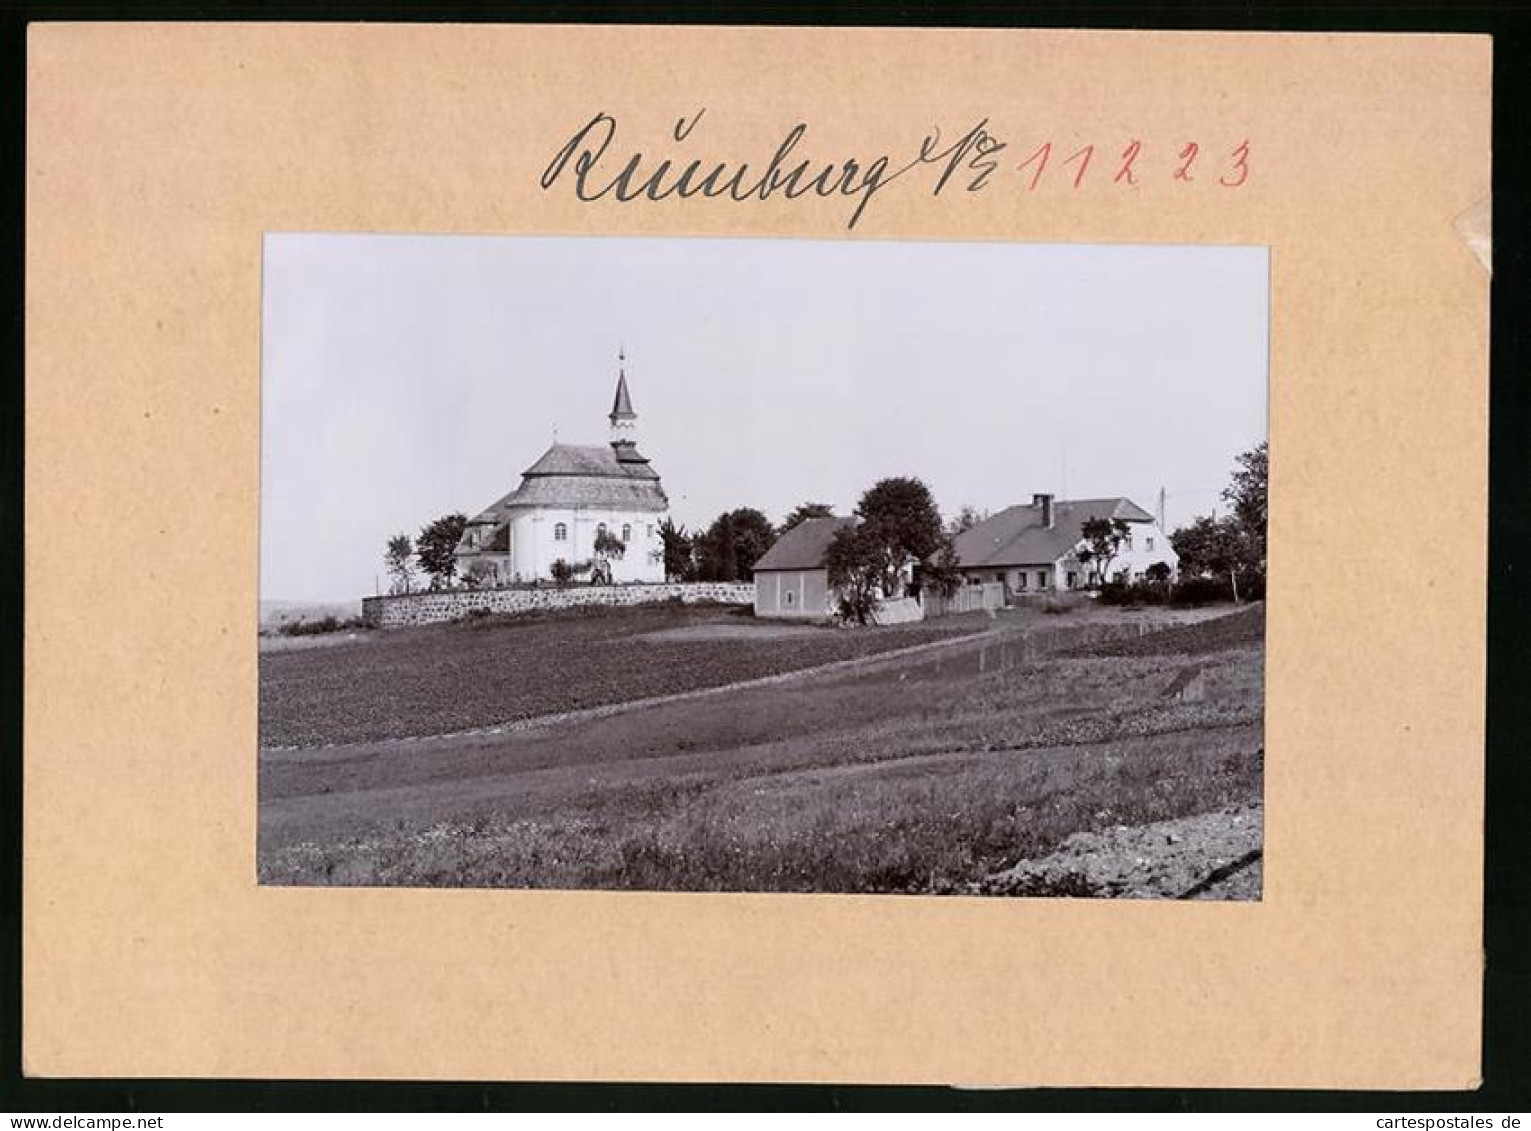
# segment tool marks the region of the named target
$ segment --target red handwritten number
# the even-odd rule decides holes
[[[1194,142],[1188,142],[1178,156],[1183,163],[1174,173],[1174,179],[1189,182],[1194,179],[1189,171],[1196,158],[1200,147]]]
[[[1018,171],[1023,170],[1035,161],[1039,163],[1028,187],[1028,192],[1036,189],[1041,176],[1047,165],[1051,150],[1051,142],[1046,142],[1017,167]]]
[[[1237,173],[1237,179],[1231,181],[1225,176],[1219,178],[1219,184],[1225,187],[1239,187],[1247,180],[1249,169],[1247,164],[1250,148],[1250,143],[1246,138],[1233,152],[1234,164],[1230,173]]]
[[[1113,183],[1119,183],[1125,178],[1129,185],[1136,185],[1137,183],[1132,167],[1133,163],[1142,149],[1141,141],[1134,139],[1123,153],[1121,168],[1113,180]]]
[[[1093,154],[1094,145],[1087,145],[1066,159],[1064,163],[1066,165],[1082,157],[1078,170],[1074,178],[1073,185],[1075,189],[1079,188],[1089,165]]]

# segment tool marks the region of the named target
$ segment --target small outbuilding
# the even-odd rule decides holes
[[[820,620],[833,616],[835,609],[834,594],[829,584],[825,555],[837,532],[856,523],[853,517],[807,518],[781,536],[753,567],[755,587],[754,611],[757,617]]]

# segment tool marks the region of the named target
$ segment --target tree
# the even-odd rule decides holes
[[[919,593],[929,591],[943,597],[952,597],[962,584],[962,576],[959,569],[959,561],[954,546],[948,541],[936,554],[916,567],[916,580]]]
[[[1232,513],[1221,518],[1203,516],[1171,534],[1171,542],[1180,558],[1182,574],[1188,576],[1227,576],[1236,602],[1245,593],[1263,593],[1267,561],[1268,485],[1268,443],[1262,443],[1236,457],[1237,466],[1222,497],[1232,506]]]
[[[424,528],[416,538],[416,556],[422,571],[431,578],[431,589],[437,589],[449,586],[456,572],[456,549],[463,535],[467,520],[462,513],[452,513],[439,518]]]
[[[1175,530],[1170,536],[1170,542],[1178,557],[1182,576],[1187,577],[1206,576],[1220,571],[1222,561],[1220,541],[1223,536],[1218,520],[1210,516],[1200,516],[1189,525]]]
[[[946,541],[939,513],[928,487],[918,479],[906,477],[881,479],[862,495],[855,512],[866,520],[876,520],[887,533],[892,543],[912,558],[923,561],[935,554]]]
[[[1131,529],[1123,519],[1092,518],[1084,522],[1081,527],[1081,535],[1085,545],[1075,550],[1075,555],[1082,564],[1094,563],[1097,576],[1102,583],[1110,580],[1109,567],[1129,535]]]
[[[833,511],[831,504],[811,501],[800,504],[785,518],[778,531],[778,536],[785,534],[807,519],[832,517]]]
[[[776,536],[774,527],[763,513],[753,508],[743,507],[718,515],[707,531],[694,539],[698,578],[711,581],[747,581],[752,579],[754,563],[768,550]]]
[[[385,552],[385,564],[387,572],[393,580],[390,589],[391,593],[407,593],[411,591],[414,572],[412,560],[414,549],[408,534],[400,533],[388,539]]]
[[[1144,576],[1147,581],[1159,584],[1167,583],[1170,579],[1172,574],[1171,568],[1166,562],[1158,561],[1148,566],[1144,572]]]
[[[1228,576],[1235,601],[1239,599],[1239,577],[1253,569],[1254,551],[1247,533],[1235,517],[1214,518],[1210,516],[1200,516],[1190,526],[1176,530],[1171,536],[1171,543],[1180,559],[1182,577]]]
[[[947,525],[947,533],[953,537],[964,533],[989,517],[987,512],[981,512],[971,504],[965,504],[960,509],[958,513]]]
[[[903,477],[882,479],[862,494],[855,513],[863,519],[861,526],[870,530],[871,535],[881,539],[882,554],[881,585],[885,596],[896,597],[901,579],[909,567],[934,562],[950,545],[950,539],[943,529],[938,509],[928,488],[919,479]]]
[[[837,530],[826,550],[824,561],[827,568],[829,584],[837,596],[840,619],[865,625],[871,617],[883,588],[889,532],[879,529],[876,522],[865,522]]]
[[[1248,543],[1249,563],[1263,575],[1266,569],[1268,513],[1268,442],[1264,442],[1236,457],[1238,468],[1233,472],[1230,485],[1223,492],[1223,498],[1233,507],[1233,515]]]
[[[662,557],[666,579],[670,581],[694,581],[696,571],[693,548],[694,538],[687,533],[683,526],[678,526],[667,516],[658,526],[662,544]]]

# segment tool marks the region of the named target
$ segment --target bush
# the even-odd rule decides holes
[[[565,560],[560,558],[550,564],[550,573],[555,583],[561,586],[569,584],[575,573],[575,567]]]
[[[1266,595],[1266,578],[1262,572],[1251,571],[1247,573],[1241,573],[1238,579],[1240,601],[1255,601],[1264,600]]]
[[[1178,606],[1196,606],[1219,602],[1230,602],[1236,599],[1241,603],[1264,600],[1266,593],[1265,578],[1262,572],[1252,570],[1239,573],[1237,595],[1228,576],[1187,578],[1176,584],[1172,589],[1171,603]]]
[[[1057,615],[1072,613],[1078,606],[1077,598],[1058,596],[1050,596],[1040,602],[1041,611],[1046,614]]]
[[[341,620],[331,614],[319,620],[311,622],[301,619],[282,625],[278,631],[284,636],[297,636],[316,635],[365,628],[365,622],[359,617]]]
[[[870,623],[877,604],[877,599],[874,593],[852,587],[842,590],[837,600],[837,619],[844,624],[857,624],[864,625]]]
[[[1104,604],[1116,606],[1124,606],[1138,603],[1135,592],[1136,587],[1122,580],[1114,579],[1100,586],[1098,593],[1098,599]]]
[[[1104,604],[1117,606],[1132,607],[1148,604],[1165,604],[1170,600],[1171,592],[1169,585],[1150,581],[1125,582],[1117,579],[1101,587],[1097,598]]]
[[[494,587],[496,579],[496,571],[490,563],[482,560],[475,560],[468,568],[461,578],[464,587],[470,590],[474,589]]]
[[[1171,595],[1171,604],[1178,606],[1199,606],[1233,599],[1231,583],[1225,578],[1208,578],[1195,577],[1182,580],[1174,586]]]

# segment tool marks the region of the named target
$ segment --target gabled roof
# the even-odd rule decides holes
[[[753,571],[813,569],[822,568],[824,564],[824,555],[838,530],[856,525],[855,517],[822,517],[806,519],[778,538],[765,555],[754,564]]]
[[[960,564],[965,567],[1047,565],[1058,561],[1080,542],[1083,523],[1097,518],[1120,519],[1129,522],[1152,522],[1153,516],[1124,497],[1061,501],[1054,504],[1054,523],[1050,528],[1043,525],[1041,506],[1034,504],[1011,506],[954,538],[954,545]]]

